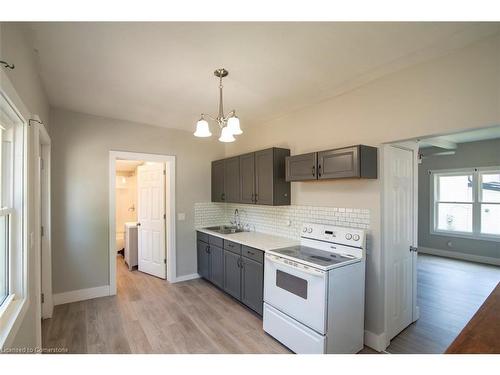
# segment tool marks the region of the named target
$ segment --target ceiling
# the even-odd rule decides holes
[[[447,135],[428,138],[419,140],[419,147],[422,148],[437,147],[445,149],[455,149],[457,144],[491,139],[495,139],[500,138],[500,126],[494,126],[496,127],[491,127],[468,131],[452,134]]]
[[[224,80],[225,110],[236,109],[243,127],[264,122],[354,88],[393,71],[436,57],[496,33],[500,32],[499,23],[246,23],[179,23],[171,22],[149,23],[27,23],[38,58],[40,72],[51,106],[120,119],[192,131],[201,113],[217,114],[218,82],[212,73],[215,68],[226,67],[230,75]]]

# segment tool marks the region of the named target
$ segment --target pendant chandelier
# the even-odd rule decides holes
[[[240,127],[239,119],[236,115],[234,109],[226,116],[223,110],[223,90],[222,79],[230,73],[225,68],[221,68],[214,71],[214,75],[219,78],[219,111],[217,117],[215,118],[207,114],[202,113],[200,119],[196,125],[196,131],[194,132],[194,136],[199,137],[209,137],[213,134],[210,132],[209,123],[204,119],[206,117],[217,123],[221,131],[219,139],[220,142],[231,142],[235,141],[234,135],[239,135],[243,133]]]

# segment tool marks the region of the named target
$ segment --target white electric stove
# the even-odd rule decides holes
[[[305,224],[302,229],[300,245],[266,252],[264,275],[264,306],[263,327],[265,331],[296,353],[355,353],[363,349],[364,323],[365,239],[364,230],[350,228],[317,224]]]

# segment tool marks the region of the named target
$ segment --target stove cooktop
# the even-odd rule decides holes
[[[271,252],[297,261],[303,261],[323,269],[329,269],[338,264],[350,261],[357,261],[357,259],[353,257],[344,256],[340,254],[313,248],[301,245],[273,250]]]

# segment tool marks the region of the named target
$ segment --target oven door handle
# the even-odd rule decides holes
[[[287,263],[286,263],[282,260],[283,258],[278,257],[274,255],[268,254],[266,254],[266,258],[272,262],[278,264],[289,267],[293,269],[296,269],[301,272],[306,273],[310,275],[319,277],[323,277],[325,273],[324,271],[315,269],[311,267],[306,268],[302,265],[298,266],[291,265]]]

